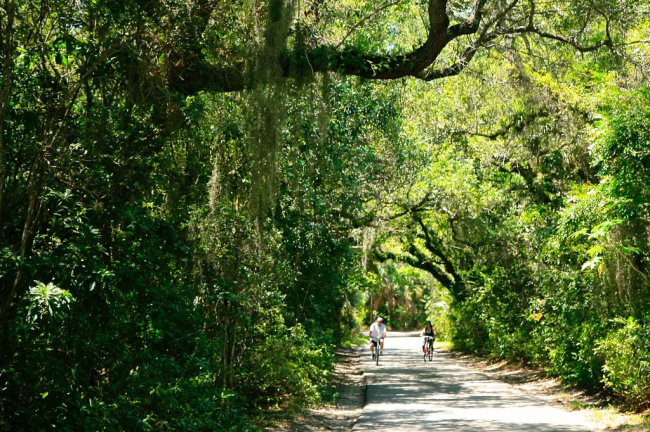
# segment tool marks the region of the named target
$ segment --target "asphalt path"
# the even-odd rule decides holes
[[[525,394],[508,384],[455,364],[442,353],[436,353],[432,361],[424,362],[421,350],[421,339],[417,333],[393,333],[388,334],[383,355],[378,366],[370,358],[369,350],[362,360],[362,366],[367,382],[366,404],[352,431],[406,431],[410,432],[429,431],[493,431],[542,432],[561,431],[580,432],[593,431],[594,427],[581,412],[569,412],[549,405],[540,399]]]

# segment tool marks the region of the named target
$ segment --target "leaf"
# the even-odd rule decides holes
[[[593,257],[603,252],[604,248],[600,245],[594,245],[594,246],[590,248],[587,252],[589,255]]]
[[[616,219],[612,220],[608,220],[598,225],[594,226],[590,235],[593,238],[603,237],[614,227],[624,222],[622,219]]]
[[[631,246],[626,246],[623,245],[619,246],[619,248],[623,253],[628,254],[639,254],[641,253],[640,248]]]
[[[580,236],[588,234],[588,230],[586,227],[575,232],[570,235],[570,238],[573,238],[580,237]]]
[[[591,269],[593,270],[596,266],[597,264],[601,262],[602,258],[598,256],[597,256],[592,259],[588,261],[583,264],[581,270],[583,271],[587,269]]]

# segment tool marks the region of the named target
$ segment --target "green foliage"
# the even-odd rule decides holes
[[[599,151],[601,172],[606,182],[605,187],[607,192],[611,197],[616,199],[614,210],[618,216],[627,219],[641,218],[647,213],[650,200],[647,185],[650,180],[650,156],[647,151],[650,146],[650,131],[647,127],[650,123],[650,108],[647,103],[650,92],[649,88],[642,88],[635,92],[618,98],[612,102],[609,124],[609,131],[600,145]]]
[[[419,15],[425,2],[397,2],[386,8],[369,1],[175,2],[47,1],[6,3],[0,7],[0,258],[0,430],[247,430],[265,410],[289,411],[331,396],[330,379],[334,347],[351,338],[379,312],[393,328],[419,328],[427,317],[435,323],[440,338],[452,338],[457,346],[515,360],[541,363],[568,382],[607,387],[636,404],[646,404],[648,280],[649,105],[647,87],[632,91],[645,75],[617,57],[622,52],[647,68],[647,47],[628,38],[647,39],[647,23],[635,21],[648,9],[642,2],[575,1],[539,6],[539,12],[554,18],[534,23],[583,44],[598,43],[606,33],[622,40],[608,53],[575,50],[533,36],[492,39],[472,60],[472,70],[444,82],[416,83],[411,80],[379,84],[316,72],[333,67],[379,72],[409,63],[404,54],[426,41],[428,25]],[[452,24],[467,20],[470,1],[448,2]],[[501,22],[528,22],[527,2],[519,2]],[[464,47],[457,39],[435,66],[451,65]],[[499,1],[486,7],[484,17],[497,17]],[[219,93],[232,84],[247,91]]]
[[[647,406],[650,392],[650,350],[647,342],[650,336],[650,328],[631,317],[626,320],[621,318],[613,320],[614,327],[608,333],[606,337],[598,341],[595,351],[603,360],[603,382],[605,386],[634,406]]]
[[[541,364],[565,382],[599,390],[604,384],[604,357],[598,353],[599,341],[610,334],[608,320],[631,316],[643,321],[648,309],[647,186],[647,96],[646,89],[620,94],[610,80],[618,75],[596,57],[577,60],[563,50],[556,54],[571,64],[571,70],[555,65],[544,70],[530,69],[539,59],[518,57],[510,68],[496,68],[497,54],[490,58],[492,69],[484,69],[479,77],[465,76],[455,81],[436,84],[429,98],[424,88],[409,94],[410,119],[417,119],[417,124],[405,122],[411,136],[426,135],[433,141],[420,144],[426,151],[428,166],[391,197],[393,205],[384,209],[385,222],[375,243],[383,255],[418,267],[430,261],[440,265],[430,273],[442,284],[448,283],[455,298],[451,302],[451,337],[456,347],[506,359]],[[413,217],[393,217],[402,212],[418,213],[429,237]],[[462,289],[448,282],[453,271],[460,277]],[[378,280],[370,288],[378,293]],[[493,80],[493,86],[484,86],[485,80]]]
[[[251,348],[250,353],[251,359],[241,372],[242,377],[250,394],[249,400],[256,401],[264,406],[285,409],[320,401],[322,392],[326,390],[328,379],[328,373],[331,369],[332,357],[330,346],[318,343],[307,335],[302,326],[298,325],[284,331],[277,331],[271,336],[261,335]]]
[[[65,314],[65,309],[73,299],[72,295],[69,292],[57,287],[51,282],[46,285],[42,282],[36,281],[37,283],[35,287],[30,288],[27,297],[28,306],[26,313],[26,318],[27,322],[33,329],[45,320],[52,320]]]

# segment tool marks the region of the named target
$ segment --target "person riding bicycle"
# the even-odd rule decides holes
[[[386,336],[386,327],[383,323],[383,319],[379,316],[376,321],[370,327],[369,331],[370,343],[371,359],[374,359],[373,348],[375,344],[379,341],[380,347],[380,354],[383,354],[384,339]]]
[[[434,338],[431,342],[431,348],[433,345],[433,341],[435,341],[436,333],[436,332],[432,325],[431,321],[427,320],[425,324],[425,326],[420,335],[424,337],[422,347],[423,353],[427,353],[426,349],[427,339],[428,338]]]

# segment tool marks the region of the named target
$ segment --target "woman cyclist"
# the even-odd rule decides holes
[[[429,346],[431,350],[433,347],[433,342],[435,341],[436,333],[431,323],[431,321],[427,320],[424,328],[420,335],[424,337],[423,341],[422,348],[425,357],[427,353],[427,346],[428,338],[434,338],[429,342],[430,344]]]

